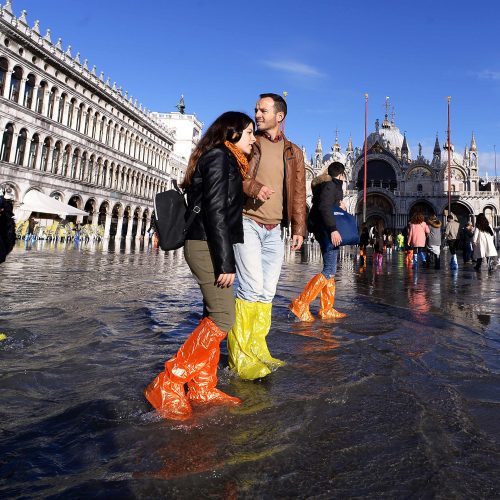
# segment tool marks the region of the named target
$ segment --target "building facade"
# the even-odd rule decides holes
[[[139,238],[149,226],[155,193],[170,188],[173,180],[182,180],[187,164],[186,159],[175,154],[175,137],[173,132],[160,122],[131,96],[105,78],[103,73],[97,74],[95,66],[89,69],[87,60],[81,61],[78,53],[73,57],[70,46],[64,50],[60,39],[53,44],[49,29],[42,37],[38,21],[30,29],[24,10],[18,19],[12,12],[11,1],[0,9],[0,128],[3,133],[0,148],[0,190],[13,197],[15,210],[19,210],[27,193],[34,189],[89,213],[81,222],[104,226],[104,237]]]
[[[368,226],[373,226],[381,219],[385,227],[395,230],[403,229],[415,211],[422,212],[426,217],[435,213],[445,221],[448,210],[448,151],[451,159],[451,211],[456,214],[462,224],[469,220],[474,223],[476,214],[484,213],[494,227],[499,227],[499,199],[498,184],[478,174],[479,156],[476,140],[473,133],[470,144],[466,146],[463,155],[456,152],[454,146],[444,143],[442,148],[437,135],[432,158],[424,158],[420,143],[418,154],[413,158],[406,137],[386,114],[381,126],[377,118],[375,129],[367,138],[367,165],[366,220]],[[364,147],[353,149],[352,140],[349,140],[346,150],[342,152],[337,136],[330,153],[324,155],[320,139],[312,158],[307,162],[308,178],[310,179],[322,172],[334,161],[339,161],[346,166],[347,186],[344,200],[350,212],[357,215],[360,225],[363,218],[364,160]]]

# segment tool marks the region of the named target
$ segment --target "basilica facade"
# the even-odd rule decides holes
[[[3,133],[0,148],[0,192],[13,199],[16,214],[20,212],[26,194],[33,190],[85,211],[89,215],[79,218],[78,222],[104,226],[104,237],[140,238],[150,223],[155,193],[170,188],[173,181],[182,180],[188,161],[175,153],[175,129],[166,126],[125,91],[100,73],[78,54],[73,55],[70,46],[63,49],[61,39],[53,42],[49,30],[42,36],[38,20],[30,28],[24,10],[18,18],[14,14],[9,0],[0,10],[0,129]]]
[[[406,137],[386,114],[382,124],[376,119],[375,130],[367,137],[367,167],[366,222],[369,227],[381,220],[386,228],[397,230],[403,229],[413,214],[418,211],[427,216],[435,214],[441,217],[444,223],[448,210],[448,151],[451,159],[451,211],[456,214],[462,225],[469,220],[474,223],[476,214],[484,213],[494,227],[499,226],[499,195],[497,185],[485,178],[481,178],[478,173],[479,158],[476,140],[472,132],[470,143],[461,154],[445,141],[442,147],[437,135],[432,158],[424,158],[420,144],[418,153],[413,157]],[[363,217],[364,162],[364,148],[353,148],[351,138],[343,152],[337,136],[330,152],[325,155],[319,139],[314,155],[307,163],[308,186],[310,180],[321,173],[335,160],[345,164],[347,181],[344,200],[350,213],[356,214],[361,225]],[[309,191],[308,204],[312,197]]]

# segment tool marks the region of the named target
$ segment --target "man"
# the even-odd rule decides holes
[[[458,242],[458,236],[460,225],[456,216],[451,211],[447,218],[447,223],[445,228],[445,232],[444,236],[448,244],[450,251],[451,256],[450,263],[450,270],[458,270],[458,265],[456,253]]]
[[[281,96],[270,93],[261,94],[255,109],[255,116],[258,132],[248,173],[243,182],[243,188],[246,198],[243,214],[244,243],[235,245],[236,270],[239,284],[236,301],[236,321],[228,335],[229,365],[244,379],[254,379],[263,377],[284,363],[270,356],[266,341],[271,324],[271,310],[284,256],[284,230],[291,223],[292,238],[291,250],[300,250],[306,231],[306,195],[304,158],[301,149],[286,138],[282,132],[282,125],[287,113],[287,104]]]

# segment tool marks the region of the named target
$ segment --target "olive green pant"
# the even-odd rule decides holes
[[[216,286],[215,282],[217,278],[215,274],[213,263],[209,247],[207,241],[197,240],[186,240],[184,247],[184,255],[190,269],[201,289],[204,305],[204,316],[208,316],[222,331],[227,332],[231,329],[235,321],[235,303],[233,287],[223,288]]]

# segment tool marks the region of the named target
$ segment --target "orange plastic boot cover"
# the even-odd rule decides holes
[[[214,346],[219,344],[226,334],[220,330],[212,331],[212,327],[218,328],[209,318],[204,318],[181,347],[175,356],[165,363],[165,371],[159,374],[151,384],[145,389],[145,395],[148,400],[165,418],[180,419],[189,418],[193,412],[184,391],[184,384],[190,380],[194,375],[204,367]]]
[[[226,404],[237,405],[242,403],[241,399],[228,395],[216,388],[217,382],[217,371],[220,354],[220,348],[218,344],[211,352],[209,359],[203,369],[192,378],[188,385],[189,389],[188,393],[188,397],[191,402],[199,404],[204,404],[208,403],[215,404]]]
[[[314,321],[314,318],[310,312],[309,307],[310,303],[316,298],[318,294],[327,284],[327,280],[323,274],[319,273],[310,280],[306,285],[302,293],[290,304],[289,308],[298,319],[305,322],[310,322]]]
[[[336,290],[336,285],[335,280],[333,277],[328,280],[327,284],[321,292],[320,301],[321,307],[318,315],[322,319],[335,319],[342,318],[347,316],[347,314],[339,312],[334,309],[335,296]]]

